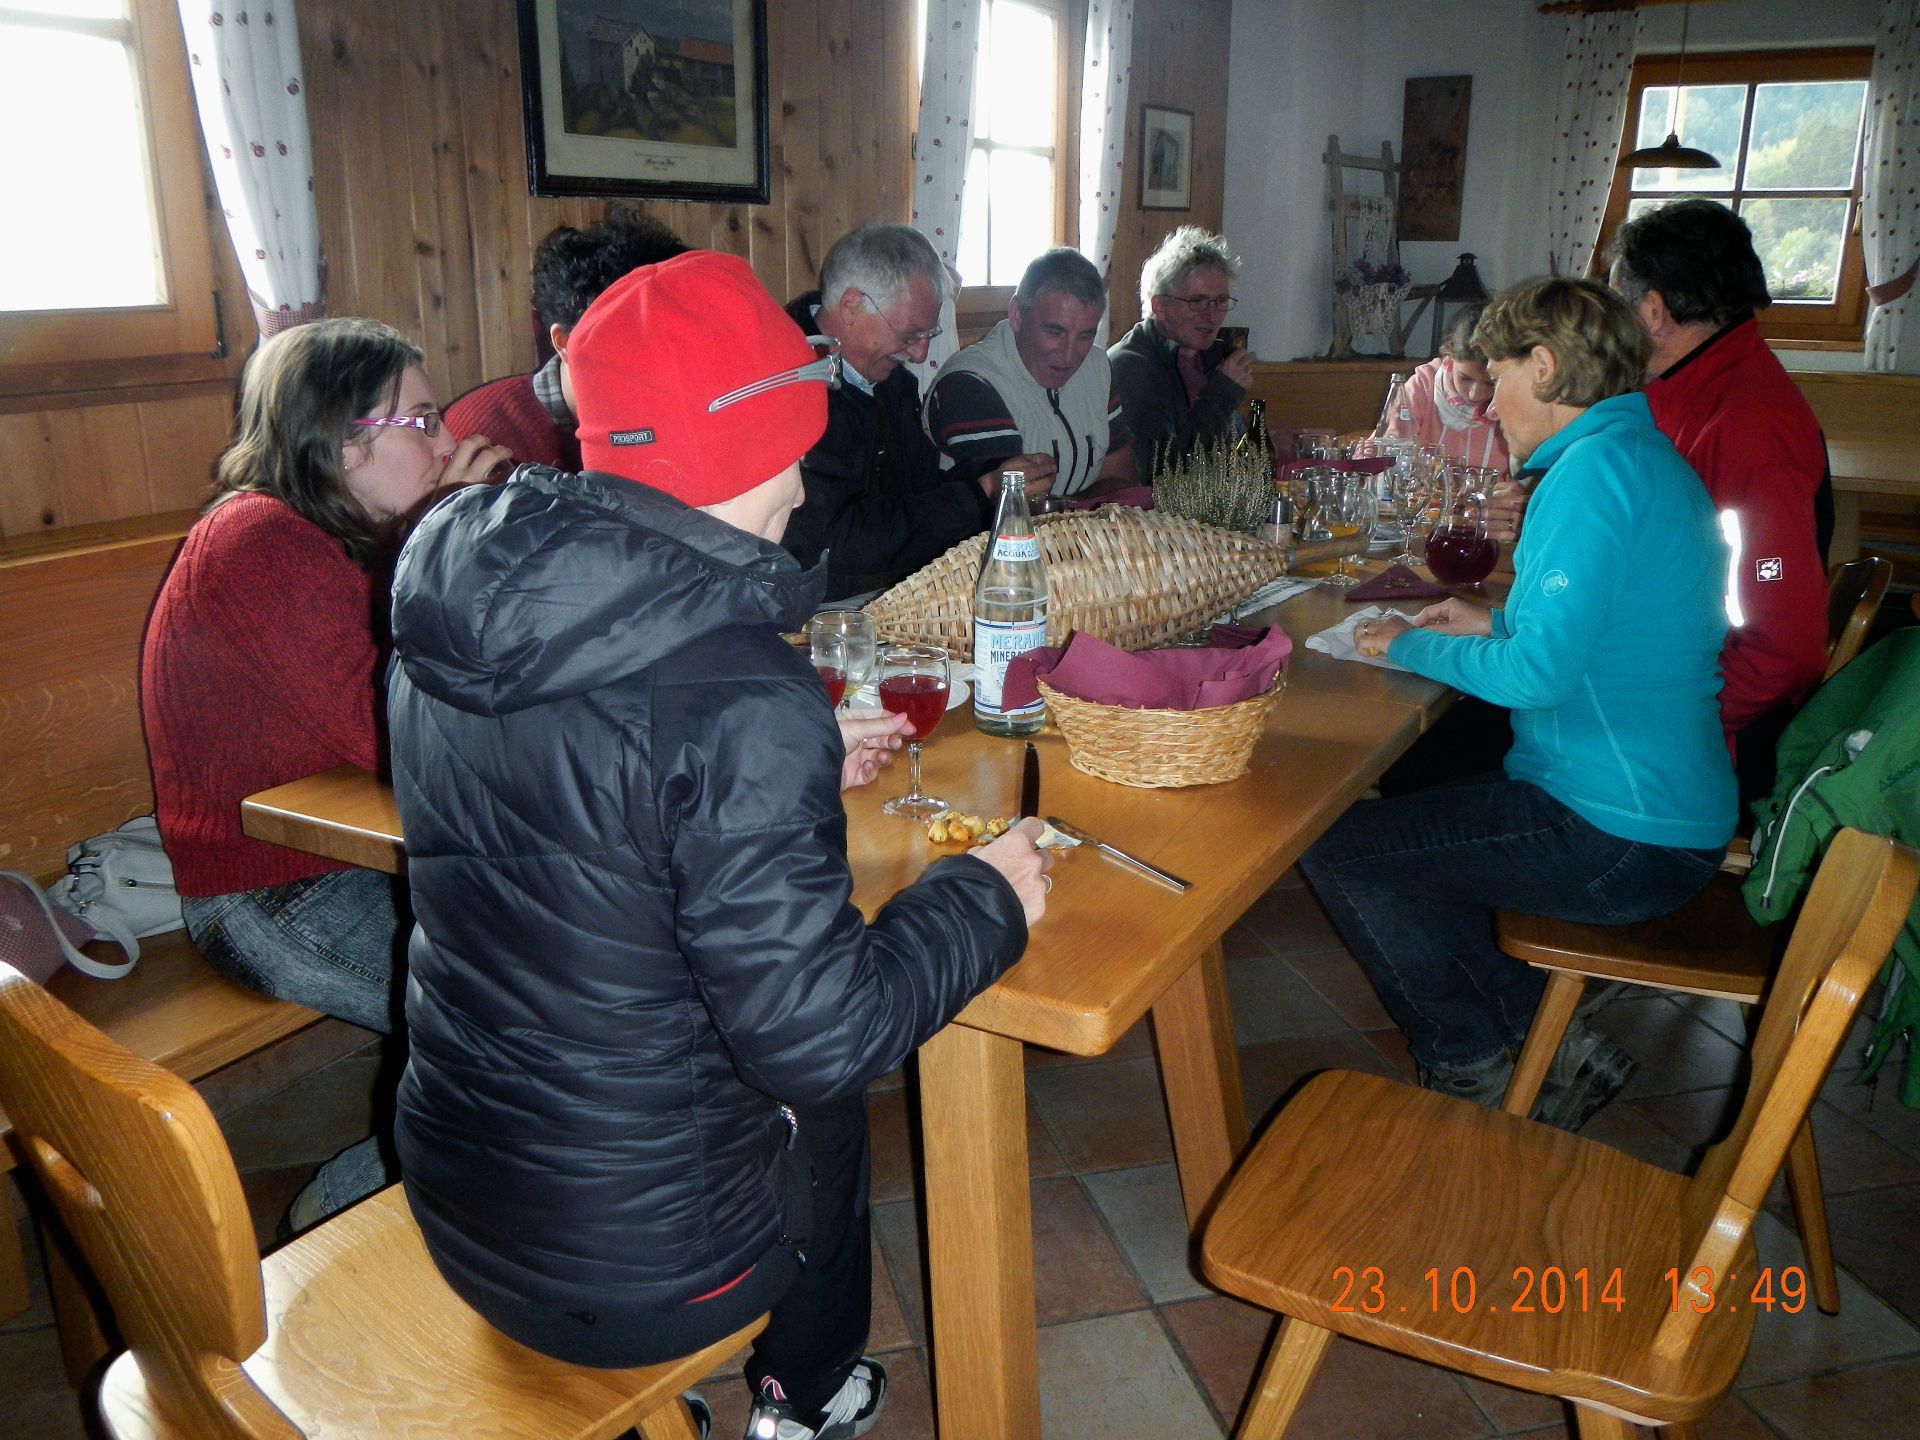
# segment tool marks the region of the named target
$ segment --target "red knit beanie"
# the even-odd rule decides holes
[[[629,273],[599,295],[573,329],[566,354],[579,418],[578,436],[584,467],[656,488],[697,507],[733,498],[778,475],[814,445],[826,426],[826,385],[817,379],[784,384],[712,408],[714,400],[817,359],[816,352],[740,257],[715,252],[692,251]]]

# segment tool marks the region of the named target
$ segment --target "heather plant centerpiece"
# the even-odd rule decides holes
[[[1240,453],[1226,444],[1216,442],[1196,448],[1186,460],[1175,464],[1163,457],[1154,477],[1154,502],[1156,511],[1251,535],[1269,518],[1275,495],[1272,462],[1262,453]]]

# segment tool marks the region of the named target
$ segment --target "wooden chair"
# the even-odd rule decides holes
[[[637,1425],[649,1440],[693,1440],[697,1430],[679,1395],[748,1343],[765,1319],[685,1359],[647,1368],[603,1371],[541,1357],[495,1331],[450,1290],[431,1263],[399,1185],[371,1197],[262,1260],[232,1158],[205,1102],[185,1081],[120,1047],[17,972],[0,965],[0,1096],[25,1156],[102,1285],[130,1348],[106,1372],[99,1399],[107,1430],[115,1439],[280,1440],[384,1436],[613,1437]]]
[[[1550,1127],[1378,1076],[1333,1070],[1314,1078],[1279,1115],[1225,1188],[1202,1238],[1202,1271],[1216,1286],[1284,1316],[1236,1435],[1241,1440],[1279,1440],[1332,1335],[1338,1333],[1498,1383],[1573,1401],[1581,1440],[1627,1440],[1633,1421],[1687,1436],[1730,1386],[1745,1357],[1756,1307],[1805,1301],[1791,1274],[1759,1270],[1750,1224],[1907,912],[1920,879],[1920,855],[1889,840],[1846,829],[1836,837],[1806,904],[1755,1038],[1750,1085],[1736,1125],[1690,1179]]]
[[[1869,556],[1831,566],[1828,605],[1829,662],[1824,678],[1830,678],[1859,654],[1872,621],[1892,581],[1894,566],[1883,557]]]

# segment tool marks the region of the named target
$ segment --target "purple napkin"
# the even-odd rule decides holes
[[[1347,601],[1369,601],[1402,599],[1446,598],[1451,592],[1445,588],[1423,579],[1406,566],[1395,564],[1369,580],[1348,589],[1346,596]]]
[[[1107,504],[1118,504],[1146,510],[1154,509],[1154,492],[1152,487],[1143,485],[1114,491],[1095,497],[1065,497],[1065,504],[1071,510],[1079,511],[1090,510]]]
[[[1085,633],[1077,633],[1065,648],[1045,646],[1013,661],[1008,668],[1002,700],[1009,709],[1032,703],[1038,698],[1036,678],[1045,678],[1054,689],[1096,703],[1135,708],[1192,710],[1227,705],[1264,693],[1291,653],[1292,643],[1279,627],[1260,629],[1222,625],[1213,627],[1208,648],[1172,648],[1130,653]]]

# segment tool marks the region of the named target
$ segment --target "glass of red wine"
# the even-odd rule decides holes
[[[860,690],[873,675],[877,636],[874,618],[860,609],[832,609],[818,612],[807,623],[806,632],[810,637],[822,633],[839,636],[845,643],[844,665],[845,681],[844,695],[850,697]]]
[[[844,636],[829,631],[811,630],[806,634],[811,662],[825,687],[832,705],[839,706],[849,686],[848,642]]]
[[[1447,471],[1448,497],[1426,543],[1426,564],[1436,580],[1448,586],[1472,587],[1492,572],[1500,554],[1499,542],[1487,534],[1486,504],[1489,493],[1500,472],[1485,467],[1453,466]]]
[[[921,791],[921,745],[938,725],[946,709],[950,686],[948,652],[940,647],[924,645],[895,645],[882,648],[878,655],[879,697],[884,710],[906,715],[913,729],[908,743],[909,779],[908,793],[888,801],[882,806],[883,813],[923,820],[948,808],[947,802]]]

